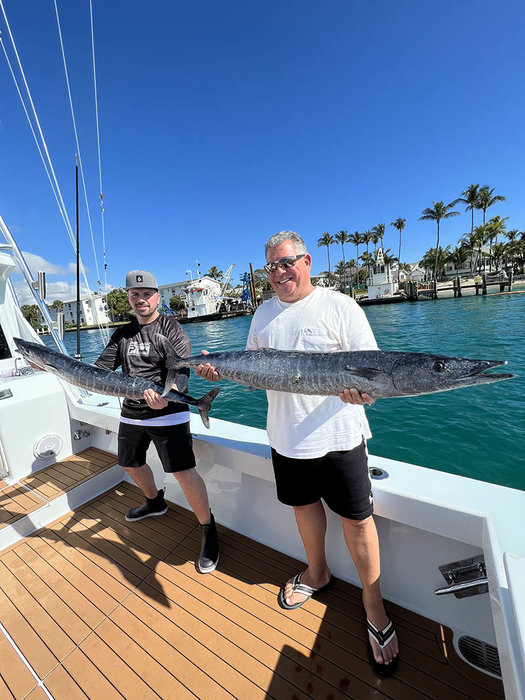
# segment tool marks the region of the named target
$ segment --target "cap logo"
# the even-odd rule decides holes
[[[136,282],[138,283],[142,283],[143,281],[143,276],[141,275],[137,275],[136,278]]]

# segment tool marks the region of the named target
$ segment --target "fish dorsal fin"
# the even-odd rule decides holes
[[[165,355],[166,361],[167,375],[164,389],[161,395],[166,396],[173,387],[177,388],[176,382],[179,366],[174,363],[181,359],[176,353],[170,341],[163,335],[159,333],[157,335]]]
[[[345,368],[351,375],[361,377],[372,381],[380,375],[385,373],[381,370],[377,369],[368,367],[354,367],[346,364]]]

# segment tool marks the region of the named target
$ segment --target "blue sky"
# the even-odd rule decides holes
[[[313,272],[327,269],[326,248],[316,248],[322,232],[362,231],[382,222],[387,224],[386,245],[397,255],[397,233],[389,224],[400,216],[407,219],[401,259],[415,263],[435,242],[435,224],[417,221],[423,210],[437,200],[452,201],[471,183],[488,184],[507,199],[488,212],[509,217],[508,228],[525,228],[524,66],[524,5],[520,0],[489,2],[411,0],[355,2],[351,0],[268,0],[264,2],[139,2],[135,0],[93,0],[105,210],[107,274],[108,284],[120,287],[129,268],[149,268],[161,284],[185,279],[187,270],[205,272],[214,264],[224,271],[235,262],[234,278],[263,264],[263,242],[278,230],[291,229],[303,235],[314,257]],[[49,300],[74,296],[74,255],[4,57],[0,51],[0,212],[23,250],[32,254],[31,265],[48,271]],[[17,46],[70,217],[74,223],[74,137],[52,0],[2,0]],[[100,268],[102,251],[88,0],[58,1],[59,10]],[[469,213],[442,222],[441,243],[454,245],[470,227]],[[84,210],[81,215],[82,254],[92,288],[96,289],[97,274]],[[0,28],[7,53],[14,58],[1,11]],[[331,248],[332,264],[341,259],[340,246]],[[355,257],[355,248],[347,246],[346,258]]]

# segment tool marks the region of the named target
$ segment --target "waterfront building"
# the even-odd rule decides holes
[[[108,308],[104,294],[99,293],[93,293],[80,299],[80,324],[90,326],[107,324],[111,320],[108,315]],[[52,305],[48,305],[49,313],[53,321],[56,322],[58,314],[61,311],[64,315],[64,322],[69,322],[76,325],[77,313],[77,298],[69,300],[63,300],[63,309],[58,309]],[[39,321],[42,326],[46,325],[39,310]]]
[[[188,292],[197,287],[207,291],[206,295],[216,297],[220,295],[221,289],[221,282],[206,275],[196,280],[187,280],[161,285],[159,287],[159,292],[161,299],[161,305],[165,305],[169,308],[170,299],[174,296],[179,296],[187,303]]]

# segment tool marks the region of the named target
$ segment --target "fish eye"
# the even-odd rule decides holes
[[[445,363],[441,361],[436,361],[433,365],[433,370],[439,373],[444,371],[445,369]]]

